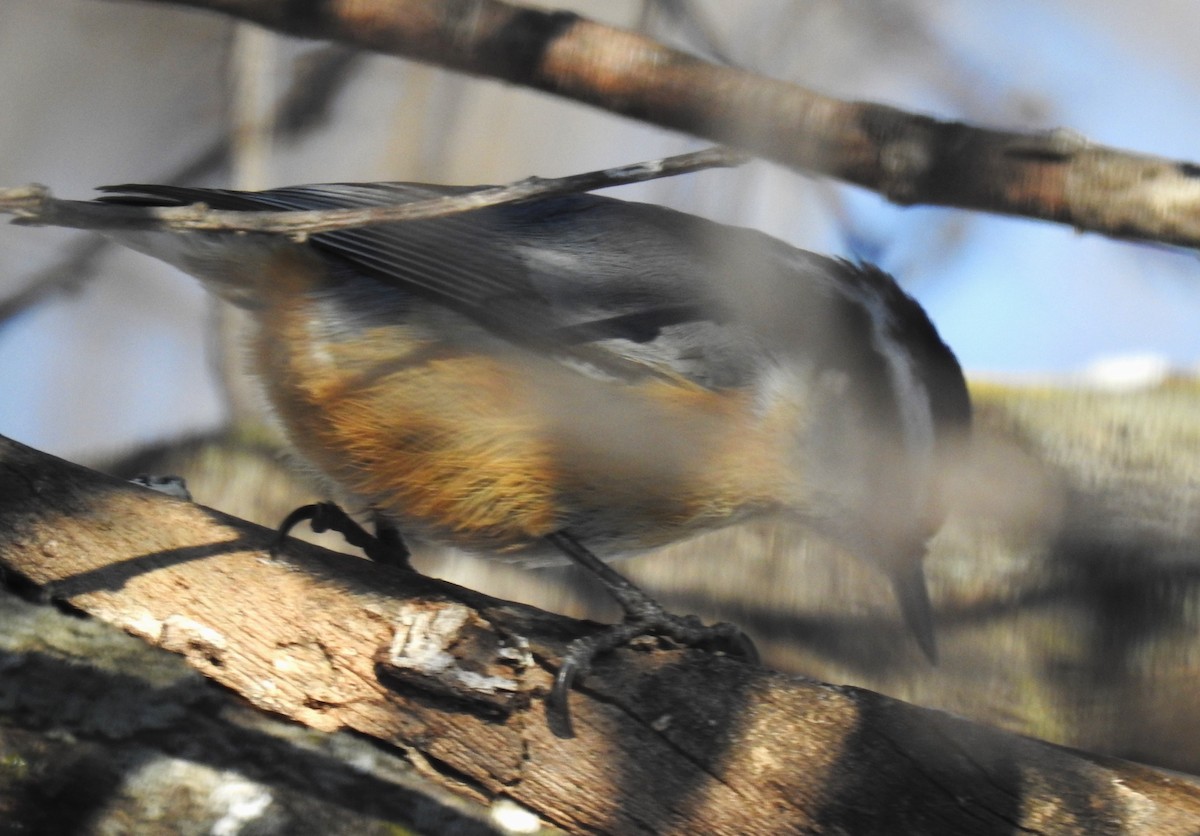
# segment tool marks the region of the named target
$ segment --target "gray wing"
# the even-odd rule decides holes
[[[626,375],[631,366],[679,375],[713,388],[745,385],[773,330],[757,321],[747,328],[748,311],[788,312],[776,325],[794,334],[807,332],[795,312],[821,310],[811,299],[795,299],[796,294],[829,296],[832,274],[849,266],[794,249],[757,232],[725,226],[661,207],[582,194],[486,208],[454,216],[313,234],[311,246],[374,279],[458,311],[508,339],[566,352],[586,351],[588,364],[608,355]],[[138,185],[107,187],[104,201],[148,204],[204,202],[218,209],[328,209],[400,203],[473,190],[469,188],[402,183],[308,185],[253,192]]]

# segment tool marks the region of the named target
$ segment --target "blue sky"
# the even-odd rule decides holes
[[[968,220],[960,245],[951,252],[919,255],[923,227],[957,213],[931,209],[896,210],[862,193],[851,196],[852,216],[874,238],[888,241],[874,254],[887,267],[893,267],[927,307],[966,367],[977,372],[1028,373],[1074,371],[1105,355],[1152,352],[1164,355],[1173,366],[1191,370],[1200,360],[1200,264],[1195,253],[1119,242],[1033,221],[975,215]],[[1032,93],[1044,100],[1049,126],[1067,126],[1096,142],[1188,160],[1200,158],[1200,92],[1194,76],[1184,80],[1172,55],[1137,49],[1109,19],[1088,17],[1086,2],[1051,4],[1029,1],[1003,3],[958,2],[942,22],[943,31],[976,79],[985,83],[980,99],[997,102]],[[942,116],[955,116],[948,102],[930,101],[930,109]],[[1181,25],[1200,32],[1200,6]]]

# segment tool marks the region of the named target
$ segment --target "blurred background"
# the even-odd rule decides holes
[[[1192,703],[1200,677],[1200,459],[1200,391],[1191,378],[1200,360],[1200,263],[1192,252],[1112,241],[1058,226],[943,209],[892,207],[872,193],[760,163],[612,191],[769,232],[799,247],[880,263],[923,303],[972,378],[981,432],[961,476],[960,503],[928,562],[943,646],[942,664],[932,669],[904,634],[883,578],[798,530],[763,525],[728,530],[625,566],[670,606],[739,622],[754,632],[774,666],[837,682],[850,682],[1060,742],[1200,772],[1200,713]],[[545,95],[417,64],[274,36],[209,14],[157,5],[86,0],[4,0],[0,13],[0,185],[43,182],[61,197],[88,197],[98,184],[171,181],[251,188],[320,181],[403,180],[472,184],[567,174],[701,148],[698,141]],[[751,0],[579,0],[552,5],[652,35],[682,49],[838,95],[1009,129],[1070,128],[1097,142],[1185,160],[1200,159],[1200,7],[1192,0],[1010,0]],[[177,472],[188,479],[197,501],[271,525],[314,493],[278,456],[273,436],[256,424],[255,397],[237,371],[236,326],[190,279],[148,259],[66,231],[0,227],[0,433],[43,450],[121,472]],[[612,610],[569,571],[517,571],[461,556],[426,554],[421,568],[488,592],[567,612],[611,619]]]

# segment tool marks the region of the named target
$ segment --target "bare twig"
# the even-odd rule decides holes
[[[13,215],[16,223],[102,230],[240,231],[285,234],[299,236],[339,229],[451,215],[483,207],[634,183],[710,168],[738,165],[746,161],[744,154],[718,147],[676,156],[558,178],[530,178],[505,186],[483,188],[468,193],[395,205],[359,209],[269,212],[215,211],[201,204],[170,208],[126,206],[56,199],[44,187],[37,185],[0,189],[0,213]]]

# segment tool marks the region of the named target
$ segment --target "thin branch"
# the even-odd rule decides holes
[[[897,203],[953,206],[1049,220],[1108,235],[1200,247],[1200,165],[1127,152],[1090,143],[1072,132],[1059,130],[1032,134],[993,130],[932,118],[873,103],[840,101],[790,83],[704,61],[633,32],[605,26],[570,13],[537,9],[494,0],[361,0],[341,3],[288,0],[145,0],[207,9],[246,19],[295,36],[329,39],[523,85],[747,150],[804,171],[821,173],[874,190]]]
[[[504,186],[483,188],[468,193],[395,205],[359,209],[269,212],[215,211],[202,204],[169,208],[128,206],[56,199],[44,187],[37,185],[0,189],[0,213],[14,215],[14,223],[100,230],[234,231],[279,233],[297,236],[369,225],[447,216],[483,207],[629,184],[710,168],[740,165],[747,160],[745,155],[720,147],[665,158],[558,178],[530,178]]]

